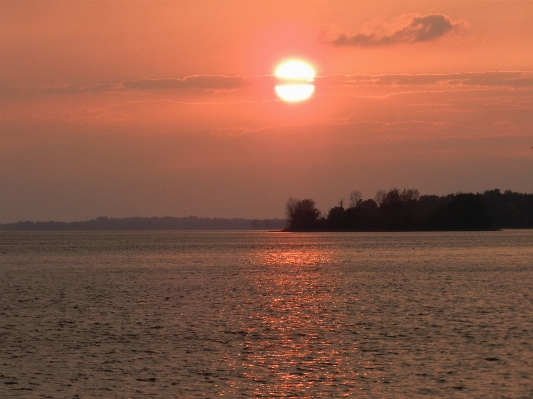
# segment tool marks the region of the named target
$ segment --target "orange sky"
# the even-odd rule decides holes
[[[422,194],[481,191],[497,188],[533,193],[533,1],[230,1],[0,1],[0,222],[39,220],[83,220],[97,217],[160,216],[244,217],[251,218],[282,217],[286,198],[313,198],[324,212],[357,188],[369,199],[381,188],[418,188]],[[317,71],[314,96],[305,102],[290,105],[275,97],[273,73],[279,62],[295,56],[309,61]]]

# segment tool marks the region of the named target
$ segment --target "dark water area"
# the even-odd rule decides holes
[[[201,397],[262,398],[533,398],[533,230],[511,230],[495,232],[411,233],[278,233],[256,232],[154,232],[0,233],[0,398],[197,398]]]

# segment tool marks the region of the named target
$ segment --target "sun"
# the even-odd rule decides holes
[[[314,83],[315,71],[308,63],[298,60],[290,60],[284,62],[278,66],[275,72],[275,76],[281,84],[275,85],[275,90],[277,94],[282,100],[290,102],[302,101],[309,98],[314,93]]]

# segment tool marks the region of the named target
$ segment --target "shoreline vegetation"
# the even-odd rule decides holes
[[[346,201],[342,198],[337,205],[324,214],[317,209],[313,199],[302,200],[291,198],[287,201],[285,211],[287,219],[286,227],[283,231],[289,232],[318,231],[360,231],[364,232],[425,231],[487,231],[505,229],[533,228],[533,194],[523,194],[507,190],[502,194],[499,189],[486,191],[482,194],[464,193],[449,194],[444,196],[428,195],[420,196],[418,189],[402,189],[393,188],[388,191],[379,190],[374,199],[363,200],[361,191],[354,191],[350,194],[348,206],[344,206]]]
[[[348,201],[342,200],[325,214],[318,210],[313,199],[302,200],[291,198],[287,201],[285,209],[286,219],[202,218],[193,216],[185,217],[146,217],[110,218],[102,216],[92,220],[69,222],[48,221],[34,222],[28,221],[0,224],[0,231],[87,231],[206,230],[262,230],[292,232],[371,232],[420,231],[487,231],[505,229],[524,229],[533,228],[533,194],[524,194],[507,190],[503,193],[498,189],[486,191],[482,194],[464,193],[449,194],[444,196],[430,195],[420,195],[418,189],[402,189],[393,188],[388,191],[379,190],[374,199],[364,199],[360,191],[351,192]]]

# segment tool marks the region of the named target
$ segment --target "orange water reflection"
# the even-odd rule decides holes
[[[260,251],[254,254],[252,262],[257,265],[274,266],[308,266],[328,264],[331,260],[331,254],[325,250],[313,249],[286,249],[288,250],[277,251],[273,250],[265,251]]]
[[[363,376],[361,372],[371,370],[363,365],[365,361],[357,355],[358,345],[354,330],[347,317],[347,300],[340,290],[343,276],[341,272],[328,267],[334,256],[328,249],[315,245],[297,247],[288,244],[280,248],[275,246],[251,254],[251,262],[259,268],[246,276],[255,291],[258,306],[254,306],[242,326],[244,331],[240,362],[234,366],[244,371],[240,379],[228,383],[238,391],[244,389],[254,397],[300,397],[305,398],[328,397],[338,397],[340,392],[346,397],[361,387],[357,384]],[[359,363],[362,367],[353,367]]]

